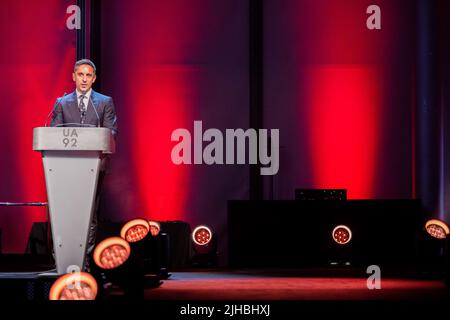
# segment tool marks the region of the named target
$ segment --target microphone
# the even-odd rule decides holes
[[[93,110],[94,110],[97,117],[97,127],[100,127],[100,119],[97,111],[96,108],[91,99],[92,91],[90,97],[89,95],[89,99],[88,103],[90,102],[92,106]]]
[[[52,109],[48,115],[45,122],[44,126],[47,127],[48,120],[49,118],[53,113],[58,104],[60,104],[61,100],[65,97],[67,93],[65,91],[63,95],[63,96],[56,100],[54,107]]]

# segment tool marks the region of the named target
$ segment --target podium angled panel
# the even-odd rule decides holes
[[[43,151],[43,159],[50,216],[52,229],[53,243],[56,259],[57,271],[59,275],[71,271],[75,266],[81,270],[83,269],[89,229],[95,205],[95,199],[100,161],[98,151],[81,151],[76,153],[65,151]]]

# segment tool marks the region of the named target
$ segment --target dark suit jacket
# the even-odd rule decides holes
[[[97,127],[100,120],[100,126],[111,129],[114,137],[117,133],[117,120],[113,100],[112,98],[101,94],[92,90],[90,100],[86,103],[87,109],[85,119],[85,124],[89,124]],[[80,123],[80,113],[78,106],[76,91],[72,92],[72,93],[59,98],[53,111],[51,123],[51,127],[66,124],[71,127],[76,126],[74,123]],[[93,109],[94,106],[97,113]]]

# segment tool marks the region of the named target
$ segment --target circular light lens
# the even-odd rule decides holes
[[[150,228],[148,221],[143,219],[135,219],[128,222],[122,227],[121,232],[120,234],[122,238],[129,242],[136,242],[141,240],[146,237],[149,232]]]
[[[445,239],[446,237],[449,233],[449,228],[446,224],[446,223],[440,220],[436,219],[432,219],[432,220],[427,221],[425,227],[426,231],[433,237],[439,239]]]
[[[194,242],[198,245],[202,246],[208,244],[211,240],[212,236],[212,232],[211,231],[208,227],[204,226],[199,226],[194,229],[194,230],[192,234],[192,238]]]
[[[338,225],[333,229],[332,234],[333,240],[337,243],[343,245],[349,243],[352,237],[352,233],[349,227],[348,227],[344,225]]]
[[[131,252],[129,243],[123,239],[118,237],[112,237],[104,240],[97,245],[93,253],[94,261],[98,267],[105,269],[111,269],[116,268],[123,264],[128,258]]]
[[[97,293],[98,287],[95,279],[89,273],[81,272],[76,272],[72,273],[66,274],[57,279],[50,289],[49,298],[51,300],[95,300]]]

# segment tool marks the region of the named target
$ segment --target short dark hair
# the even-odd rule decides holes
[[[81,65],[88,65],[92,67],[94,71],[94,75],[96,72],[96,67],[94,63],[91,60],[87,59],[83,59],[76,61],[76,62],[74,66],[74,72],[76,68]]]

